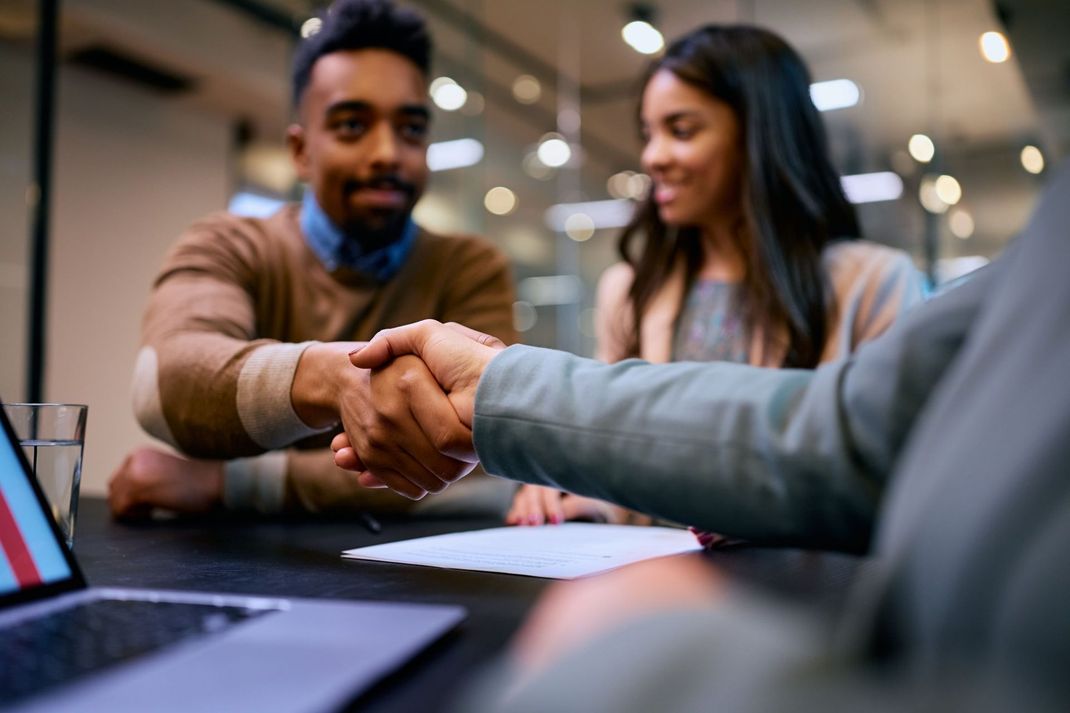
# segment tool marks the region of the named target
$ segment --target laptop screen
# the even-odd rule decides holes
[[[3,420],[3,436],[0,440],[0,601],[6,600],[9,595],[40,589],[49,589],[49,585],[70,581],[73,577],[80,579],[74,572],[49,512],[44,508],[42,495],[28,476],[25,464],[6,418],[0,408],[0,416]]]

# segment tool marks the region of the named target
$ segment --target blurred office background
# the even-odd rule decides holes
[[[939,283],[997,255],[1026,220],[1046,173],[1070,145],[1070,8],[1063,0],[667,0],[633,4],[619,0],[409,0],[429,21],[437,47],[431,92],[435,103],[430,190],[417,208],[417,220],[433,230],[484,233],[512,256],[518,289],[515,319],[525,341],[589,354],[593,348],[593,292],[599,273],[616,259],[617,230],[647,185],[639,170],[635,116],[637,79],[660,44],[704,22],[749,22],[772,28],[797,48],[810,65],[836,159],[870,239],[904,248]],[[132,418],[128,390],[142,307],[164,251],[190,221],[214,209],[260,212],[300,195],[282,139],[289,116],[289,59],[297,36],[316,30],[315,15],[326,4],[312,0],[0,0],[0,330],[0,393],[6,400],[40,399],[90,403],[84,492],[103,493],[108,475],[129,448],[146,440]],[[43,166],[38,84],[42,78],[37,39],[54,5],[56,29],[52,158]],[[41,281],[33,270],[34,234],[48,239]],[[47,226],[36,208],[47,200]],[[51,167],[46,185],[35,183]]]

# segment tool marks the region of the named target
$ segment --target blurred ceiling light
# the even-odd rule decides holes
[[[629,170],[625,170],[612,175],[607,181],[607,190],[612,197],[618,199],[628,199],[640,201],[647,197],[651,184],[651,178],[645,174]]]
[[[508,188],[503,186],[498,186],[490,189],[486,194],[484,200],[484,204],[487,211],[493,214],[503,216],[512,213],[516,208],[518,204],[518,200],[516,194]]]
[[[836,79],[811,84],[809,89],[812,102],[819,111],[828,111],[853,106],[859,103],[862,94],[856,83],[848,79]]]
[[[485,100],[482,94],[471,90],[467,95],[467,99],[461,110],[464,115],[469,116],[476,116],[482,113],[485,107]]]
[[[919,200],[924,208],[930,213],[939,214],[947,212],[949,205],[940,198],[935,188],[935,177],[931,176],[927,176],[923,178],[919,187]]]
[[[583,295],[583,282],[575,275],[551,275],[525,278],[518,282],[517,291],[522,301],[538,306],[573,304],[580,302]]]
[[[262,143],[254,143],[244,148],[240,153],[238,166],[241,182],[248,185],[258,186],[280,195],[286,195],[293,187],[298,178],[288,149],[281,145]]]
[[[903,180],[894,172],[886,171],[872,173],[841,176],[841,185],[849,201],[855,204],[896,200],[903,194]]]
[[[300,36],[306,39],[318,33],[322,27],[322,20],[317,17],[313,17],[304,21],[300,27]]]
[[[428,91],[432,96],[443,87],[452,84],[456,84],[455,80],[446,76],[440,76],[431,81]]]
[[[423,195],[413,210],[412,217],[418,225],[433,231],[447,233],[463,231],[463,224],[465,217],[460,214],[459,207],[455,202],[448,199],[442,194],[431,192]]]
[[[633,20],[624,26],[621,32],[623,40],[635,50],[641,54],[652,55],[661,51],[664,46],[664,40],[662,35],[655,27],[645,20]]]
[[[935,154],[935,147],[933,142],[929,137],[924,134],[915,134],[910,137],[908,144],[908,149],[911,156],[917,161],[921,163],[927,163],[932,160]]]
[[[530,302],[520,300],[513,302],[513,316],[514,328],[519,332],[526,332],[532,329],[536,325],[538,317],[536,308]]]
[[[953,177],[949,175],[941,175],[935,179],[934,187],[937,195],[945,204],[954,205],[958,203],[962,196],[962,190],[958,181]]]
[[[525,173],[533,178],[542,181],[550,180],[556,174],[556,170],[543,164],[534,151],[527,153],[522,162],[522,167]]]
[[[548,238],[547,232],[540,227],[517,221],[511,221],[508,225],[503,226],[496,237],[501,236],[501,243],[515,264],[538,270],[546,269],[542,266],[553,263],[554,257],[555,241]]]
[[[558,112],[557,117],[557,125],[560,131],[570,134],[574,134],[580,131],[582,120],[579,112],[573,109],[567,108]]]
[[[547,134],[543,138],[538,146],[536,153],[537,157],[544,165],[554,168],[558,168],[567,164],[573,154],[568,143],[558,134]]]
[[[261,195],[256,193],[243,191],[234,194],[228,204],[227,211],[238,216],[249,217],[266,218],[272,215],[285,205],[286,201]]]
[[[596,229],[625,227],[632,218],[635,207],[631,200],[624,199],[555,204],[546,211],[545,218],[547,226],[557,232],[565,232],[568,220],[573,214],[581,213],[590,218]]]
[[[969,238],[973,235],[975,228],[974,220],[971,215],[967,210],[961,208],[957,208],[949,214],[949,226],[951,231],[957,238],[965,240]]]
[[[576,212],[567,217],[564,224],[564,232],[568,237],[577,242],[583,242],[589,239],[594,235],[595,229],[595,225],[593,219],[585,213],[580,212]]]
[[[1001,63],[1006,61],[1009,57],[1011,53],[1010,47],[1008,41],[1002,33],[995,31],[989,31],[982,34],[979,39],[979,45],[981,53],[985,60],[992,63]]]
[[[1021,150],[1020,159],[1022,165],[1025,170],[1032,174],[1040,174],[1044,169],[1045,164],[1042,152],[1036,146],[1028,145]]]
[[[638,201],[644,200],[649,193],[652,183],[651,177],[643,173],[635,173],[628,178],[627,187],[627,197],[633,200]]]
[[[450,77],[438,77],[430,84],[429,92],[432,100],[437,106],[445,111],[455,111],[464,106],[467,99],[467,92]]]
[[[541,96],[541,85],[536,77],[525,74],[517,77],[512,84],[512,93],[515,100],[522,104],[528,105],[536,103]]]
[[[627,170],[612,174],[607,181],[607,191],[612,198],[617,199],[624,199],[629,197],[629,180],[636,172]]]
[[[471,166],[479,163],[484,158],[484,145],[476,139],[468,138],[433,143],[428,146],[426,161],[429,171],[443,171]]]

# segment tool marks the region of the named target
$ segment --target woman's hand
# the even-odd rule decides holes
[[[630,511],[601,500],[566,493],[549,487],[533,485],[523,485],[518,490],[505,520],[506,524],[519,525],[529,525],[556,524],[569,520],[582,520],[615,524],[628,523]]]

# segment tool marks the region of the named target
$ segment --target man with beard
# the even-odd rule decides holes
[[[118,468],[109,487],[112,512],[121,518],[147,514],[155,507],[195,513],[220,506],[274,512],[402,508],[409,502],[392,494],[367,492],[335,466],[327,445],[339,422],[373,436],[390,427],[378,415],[385,401],[403,393],[418,394],[447,406],[435,381],[421,366],[387,388],[371,386],[367,372],[351,368],[346,353],[381,329],[430,317],[462,322],[508,341],[512,340],[512,281],[504,254],[480,238],[437,236],[414,225],[410,214],[427,180],[426,153],[429,118],[427,83],[431,45],[422,18],[382,0],[340,0],[323,19],[322,29],[297,47],[293,68],[293,99],[297,119],[286,135],[299,177],[308,184],[302,203],[287,206],[265,220],[215,213],[192,225],[171,250],[156,280],[143,323],[143,341],[134,376],[135,412],[145,430],[198,460],[188,460],[153,448],[136,449]],[[391,462],[425,462],[436,476],[450,480],[471,469],[472,465],[420,450],[390,454]]]

